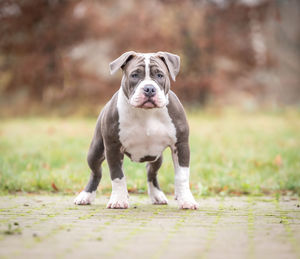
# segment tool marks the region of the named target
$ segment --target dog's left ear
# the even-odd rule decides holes
[[[126,52],[123,54],[118,58],[109,64],[110,70],[111,75],[115,73],[119,68],[123,68],[130,59],[135,55],[136,55],[136,52],[132,51],[128,51],[130,52]]]
[[[180,68],[180,57],[177,55],[167,52],[157,52],[157,55],[163,60],[167,67],[169,71],[171,77],[174,82],[176,78],[176,77],[179,72]]]

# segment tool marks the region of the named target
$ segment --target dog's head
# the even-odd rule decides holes
[[[137,108],[151,109],[152,108],[162,108],[168,104],[168,99],[167,95],[170,88],[170,76],[174,82],[177,74],[178,74],[180,66],[180,57],[176,55],[167,52],[147,53],[137,53],[133,51],[130,51],[123,54],[111,63],[110,64],[110,70],[111,74],[115,73],[121,67],[123,71],[123,76],[121,86],[126,97],[131,105]]]

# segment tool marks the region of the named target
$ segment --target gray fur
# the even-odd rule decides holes
[[[162,162],[163,160],[161,155],[156,161],[147,163],[146,167],[147,171],[147,174],[148,182],[152,182],[155,187],[160,190],[159,184],[157,179],[157,175],[158,171],[162,164]]]
[[[176,77],[179,72],[180,68],[180,57],[171,53],[167,52],[157,52],[158,56],[163,59],[167,66],[171,77],[173,80],[174,82],[176,79]]]
[[[119,129],[118,114],[116,107],[117,98],[118,92],[112,98],[106,105],[99,116],[97,122],[94,135],[92,140],[88,154],[88,164],[91,170],[90,179],[85,189],[88,192],[92,192],[96,190],[98,186],[101,179],[102,174],[101,165],[106,158],[110,169],[111,179],[119,178],[120,180],[124,175],[122,169],[122,163],[124,155],[120,150],[121,146],[118,136]]]
[[[113,74],[119,69],[126,64],[127,60],[131,59],[129,58],[136,54],[134,51],[130,51],[128,52],[127,52],[123,54],[118,58],[112,62],[111,62],[109,66],[110,68],[110,73]]]
[[[177,142],[175,145],[176,149],[172,152],[176,152],[178,157],[179,163],[180,166],[184,167],[188,167],[189,165],[190,160],[189,137],[189,128],[184,109],[182,105],[176,95],[171,90],[169,93],[169,104],[167,105],[169,116],[171,117],[172,121],[175,126],[176,130],[176,134]]]

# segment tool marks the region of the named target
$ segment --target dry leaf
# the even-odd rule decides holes
[[[59,191],[59,190],[55,184],[53,181],[51,185],[52,187],[55,191]]]

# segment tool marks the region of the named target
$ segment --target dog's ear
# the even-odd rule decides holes
[[[130,59],[135,55],[136,55],[136,52],[132,51],[128,51],[130,52],[126,52],[123,54],[118,58],[110,63],[109,66],[111,75],[115,73],[119,68],[123,68]]]
[[[180,69],[180,57],[177,55],[167,52],[157,52],[157,55],[163,60],[167,67],[169,71],[169,73],[173,81],[175,81],[177,75]]]

